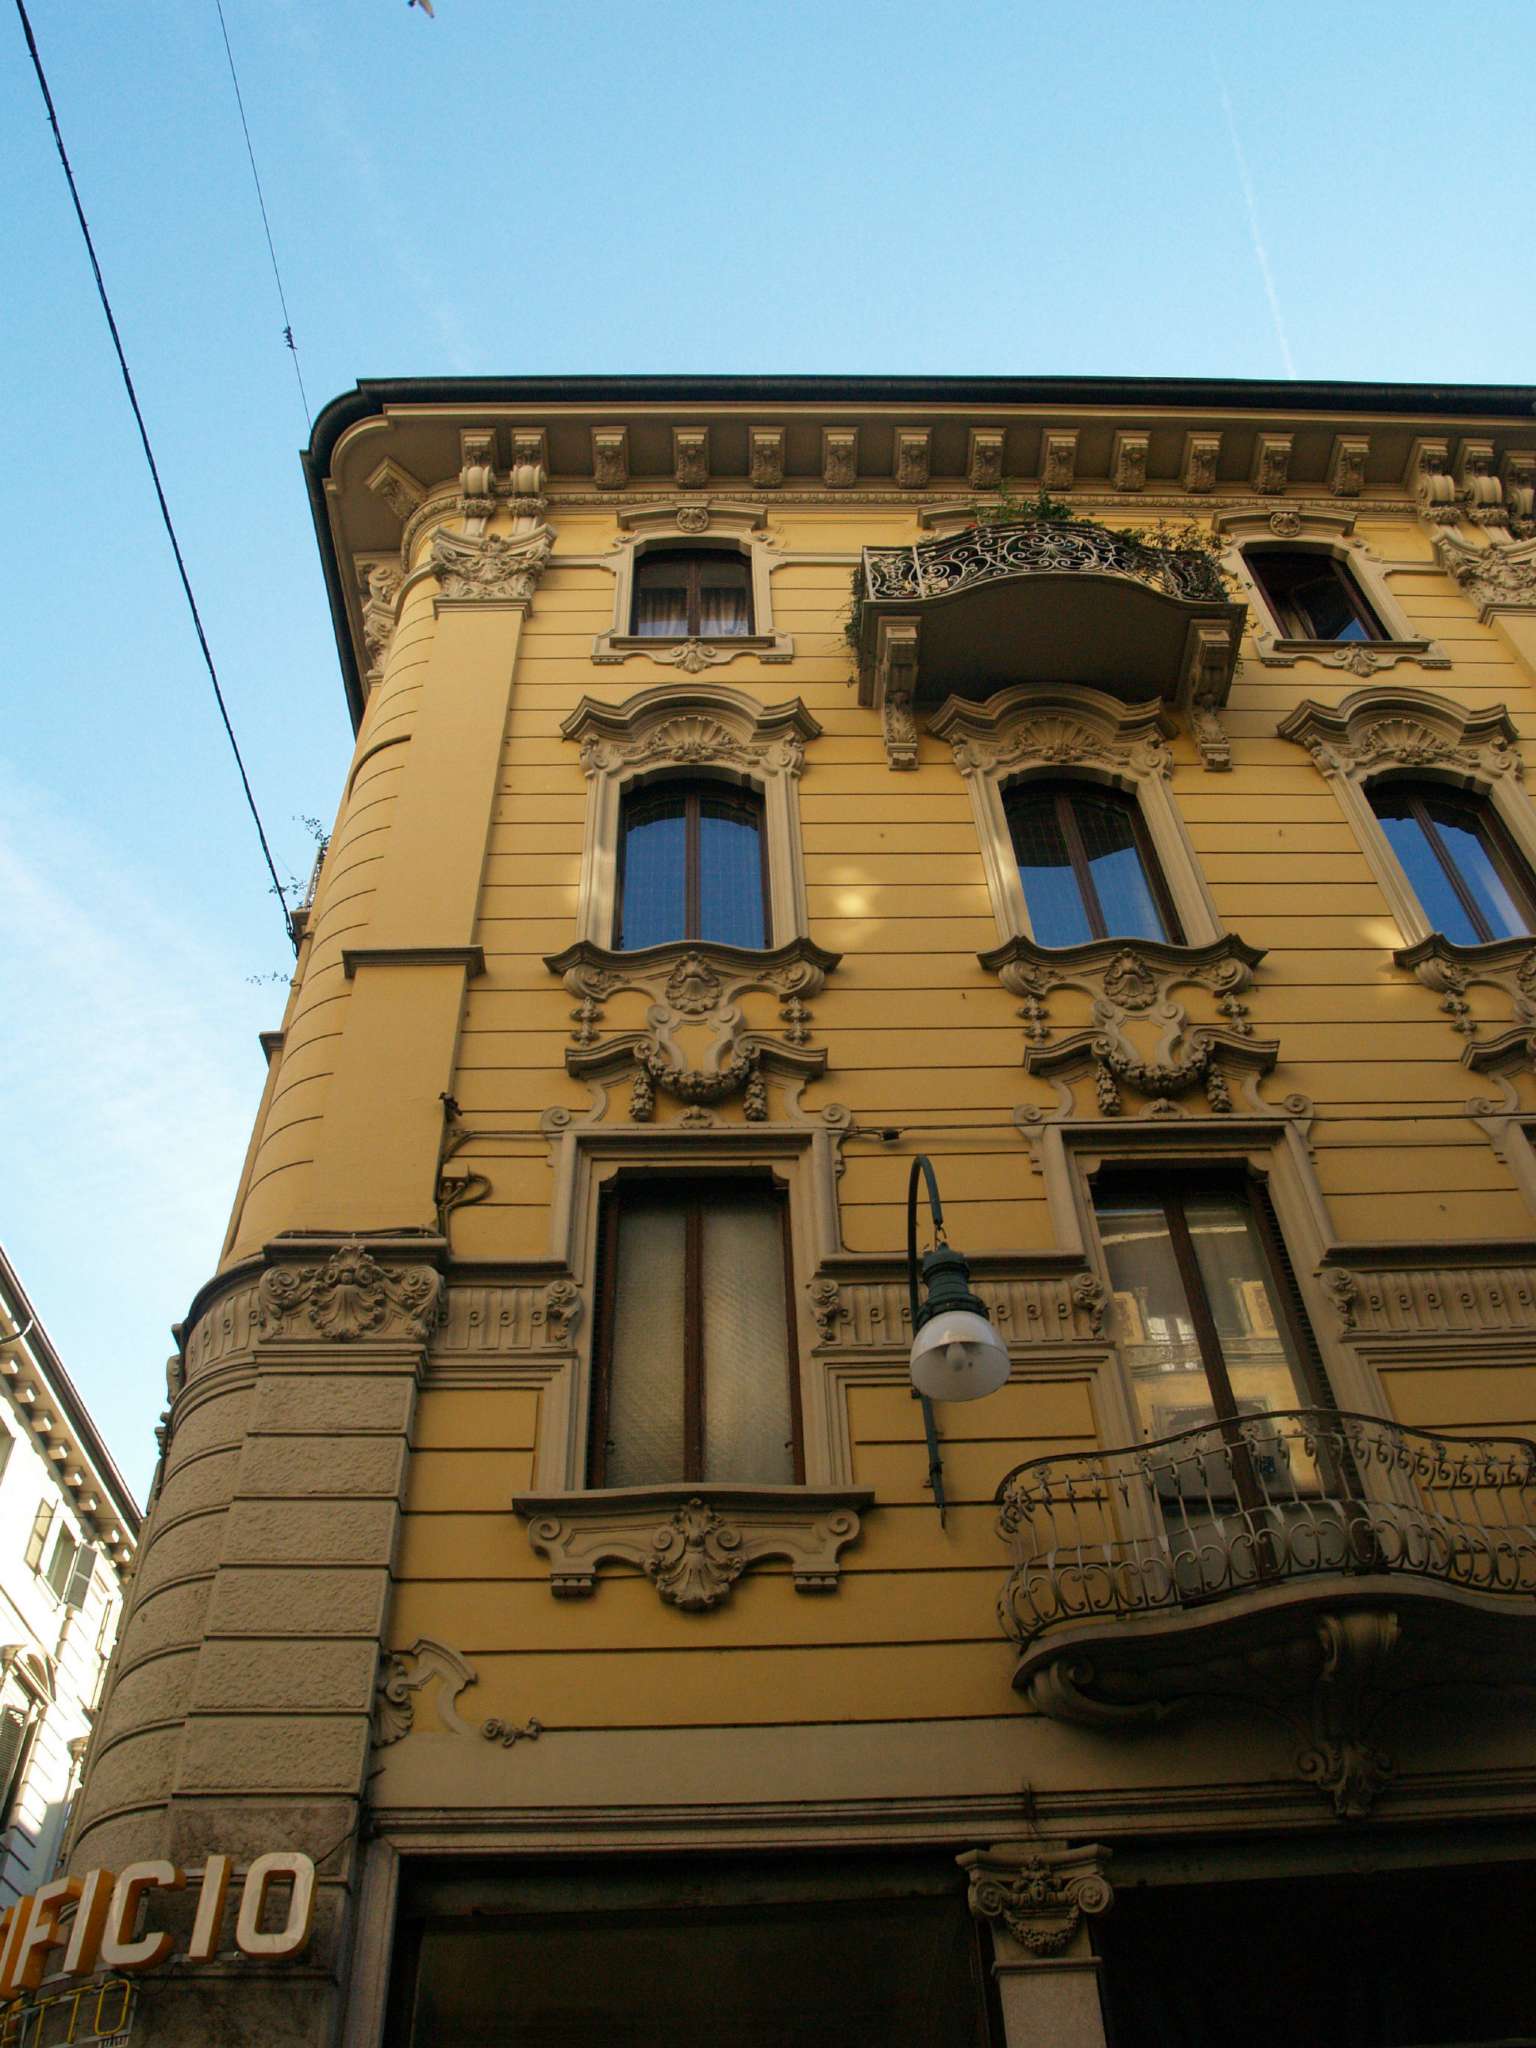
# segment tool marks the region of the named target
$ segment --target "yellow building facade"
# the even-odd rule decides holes
[[[306,467],[357,734],[218,1268],[183,1325],[166,1449],[72,1845],[74,1870],[152,1868],[129,1910],[179,1934],[210,1858],[312,1860],[314,1933],[285,1955],[214,1930],[138,1975],[137,2031],[153,2042],[923,2044],[1494,2041],[1522,2033],[1520,1900],[1536,1845],[1529,1683],[1536,1668],[1536,1079],[1536,819],[1521,760],[1536,731],[1536,428],[1529,391],[987,381],[638,379],[367,383],[321,416]],[[999,1392],[922,1409],[908,1382],[907,1182],[918,1153],[933,1161],[948,1230],[1012,1359]]]

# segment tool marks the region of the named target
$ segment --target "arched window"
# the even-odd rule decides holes
[[[699,940],[756,949],[769,945],[768,900],[761,798],[754,792],[716,781],[667,782],[630,791],[621,803],[617,916],[614,946],[628,951],[676,940]]]
[[[1314,550],[1258,547],[1245,551],[1246,565],[1258,584],[1282,637],[1336,642],[1379,641],[1390,638],[1345,564],[1331,554]]]
[[[1488,804],[1476,795],[1431,782],[1384,780],[1371,783],[1367,792],[1371,807],[1432,928],[1454,943],[1474,945],[1536,932],[1536,892],[1531,877]]]
[[[752,629],[749,565],[743,555],[724,549],[684,550],[658,549],[646,553],[636,562],[632,630],[634,636],[669,638],[709,638],[751,635]]]
[[[1031,781],[1008,790],[1005,802],[1014,853],[1034,941],[1043,947],[1064,947],[1104,938],[1144,938],[1182,943],[1183,936],[1134,799],[1118,790],[1090,783]]]

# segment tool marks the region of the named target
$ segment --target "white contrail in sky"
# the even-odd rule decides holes
[[[1286,375],[1294,381],[1297,372],[1283,321],[1276,287],[1260,226],[1254,190],[1235,119],[1234,111],[1219,61],[1213,53],[1212,63],[1246,205],[1252,244],[1263,282]]]

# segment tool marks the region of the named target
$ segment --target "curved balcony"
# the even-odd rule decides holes
[[[1091,1724],[1161,1716],[1174,1706],[1246,1700],[1303,1719],[1346,1661],[1369,1663],[1376,1684],[1389,1661],[1393,1694],[1443,1678],[1448,1668],[1482,1684],[1528,1679],[1536,1622],[1536,1446],[1520,1438],[1431,1434],[1372,1417],[1323,1409],[1247,1415],[1123,1449],[1035,1460],[1016,1468],[999,1487],[1000,1527],[1018,1559],[1000,1597],[1000,1620],[1021,1651],[1014,1682],[1043,1713]]]
[[[1223,701],[1235,661],[1244,608],[1230,600],[1219,567],[1203,550],[1153,546],[1089,521],[1024,520],[981,524],[906,548],[865,548],[855,598],[855,630],[869,701],[883,702],[882,675],[895,657],[909,673],[889,688],[927,699],[994,691],[1020,681],[1089,683],[1130,701],[1197,695],[1207,703]]]

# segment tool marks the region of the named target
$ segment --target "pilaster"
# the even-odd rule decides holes
[[[996,1976],[1008,2048],[1107,2048],[1099,1984],[1100,1963],[1092,1951],[1087,1922],[1109,1910],[1114,1896],[1104,1872],[1112,1851],[1095,1843],[1076,1848],[1027,1839],[964,1853],[957,1860],[968,1872],[970,1910],[992,1926]]]

